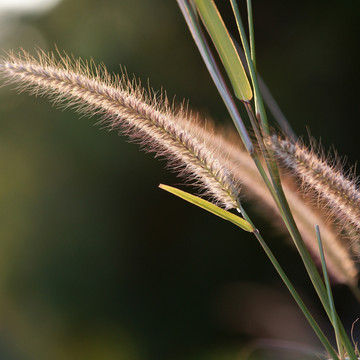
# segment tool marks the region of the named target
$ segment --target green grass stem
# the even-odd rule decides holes
[[[328,297],[325,286],[315,265],[303,241],[293,217],[288,204],[281,185],[276,163],[271,153],[269,153],[269,157],[265,158],[271,180],[271,182],[263,166],[257,153],[253,151],[249,152],[275,201],[286,226],[298,250],[313,285],[326,312],[331,322],[332,320],[331,310]],[[235,1],[230,0],[236,19],[247,62],[254,91],[255,101],[257,108],[256,116],[260,121],[262,125],[262,130],[269,135],[269,130],[267,118],[260,90],[254,65],[251,59],[251,54],[242,22],[239,10]],[[357,360],[353,347],[339,319],[338,318],[340,336],[348,355],[351,360]],[[218,88],[221,93],[227,88],[225,81]],[[214,63],[210,64],[208,68],[211,74],[213,70]],[[228,98],[223,98],[229,110]],[[200,46],[204,46],[205,42],[203,39]],[[239,131],[240,134],[243,138],[243,132]],[[237,110],[232,109],[236,115]],[[185,0],[177,0],[180,2]],[[200,26],[197,22],[196,26]],[[233,100],[231,105],[234,105]],[[231,111],[230,113],[234,119]]]
[[[322,268],[327,292],[328,296],[331,313],[332,318],[332,322],[334,329],[336,340],[339,355],[341,360],[343,360],[344,356],[343,347],[340,340],[340,333],[337,318],[337,314],[335,309],[334,300],[332,294],[329,278],[327,270],[325,258],[323,248],[320,231],[319,226],[315,224],[315,229],[318,242],[319,249]]]
[[[250,49],[252,62],[255,70],[256,72],[256,64],[255,47],[255,43],[254,26],[253,19],[252,2],[251,0],[247,0],[247,7],[248,21]]]
[[[246,33],[244,28],[239,9],[235,0],[230,0],[231,5],[234,13],[238,28],[240,37],[242,43],[248,66],[253,87],[254,92],[255,108],[256,116],[260,118],[263,126],[263,128],[266,134],[270,134],[267,117],[264,105],[262,99],[259,86],[257,79],[256,71],[253,63],[251,53],[248,42],[246,37]]]
[[[288,204],[282,189],[281,187],[277,187],[277,191],[282,209],[284,210],[280,213],[285,214],[284,221],[293,240],[298,250],[314,287],[330,321],[332,322],[332,315],[328,297],[325,286],[315,265],[303,241],[292,215]],[[352,345],[346,332],[339,318],[337,317],[338,324],[342,342],[351,360],[357,360],[357,358]]]
[[[322,331],[297,292],[274,255],[262,237],[260,233],[256,228],[247,214],[239,202],[239,206],[241,213],[244,218],[253,228],[253,232],[255,236],[265,252],[274,267],[287,287],[294,299],[306,318],[326,350],[333,360],[340,360],[335,350],[331,345],[327,338]]]

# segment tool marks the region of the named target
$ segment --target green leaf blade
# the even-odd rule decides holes
[[[253,232],[252,226],[245,220],[240,217],[225,210],[213,204],[212,203],[194,195],[188,193],[179,189],[166,185],[160,183],[159,187],[164,190],[169,192],[197,206],[214,214],[219,217],[231,222],[244,230],[248,232]]]
[[[250,101],[253,95],[251,87],[237,51],[218,10],[213,0],[194,0],[201,18],[215,46],[233,87],[236,95],[241,101]]]

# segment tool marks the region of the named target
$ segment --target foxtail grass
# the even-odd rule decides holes
[[[258,202],[263,212],[267,211],[275,216],[274,223],[280,225],[281,216],[252,159],[233,132],[215,128],[211,121],[205,122],[182,107],[178,109],[171,105],[165,95],[159,95],[154,92],[146,92],[138,81],[132,80],[125,74],[121,76],[109,74],[105,67],[73,59],[66,55],[56,58],[54,54],[46,54],[39,50],[37,59],[23,51],[17,54],[11,53],[0,60],[0,73],[7,83],[15,83],[19,91],[27,91],[36,95],[46,95],[57,105],[75,108],[78,112],[90,115],[98,114],[102,117],[99,123],[112,130],[120,131],[138,141],[144,148],[168,159],[170,167],[197,185],[218,204],[226,209],[239,208],[239,198],[243,195]],[[306,244],[315,257],[319,256],[313,233],[313,226],[318,223],[321,227],[324,245],[329,271],[334,279],[353,287],[357,278],[356,266],[345,244],[336,232],[312,206],[304,202],[291,185],[284,183],[284,189],[297,224]]]
[[[345,227],[350,224],[354,226],[356,230],[360,230],[360,191],[358,187],[357,180],[354,176],[346,176],[339,163],[334,162],[334,166],[330,163],[321,152],[316,153],[314,143],[311,150],[300,141],[293,141],[288,138],[284,138],[273,135],[269,142],[276,156],[283,165],[293,171],[294,175],[298,177],[301,181],[302,188],[305,193],[313,193],[312,197],[318,197],[319,203],[323,204],[325,203],[328,213],[335,218]]]
[[[316,202],[304,198],[303,193],[298,191],[295,177],[283,176],[283,188],[291,210],[302,237],[307,247],[315,259],[319,262],[320,256],[317,242],[314,236],[314,227],[317,223],[322,230],[322,235],[324,250],[326,258],[328,270],[332,277],[332,280],[341,283],[347,283],[354,291],[357,284],[358,276],[358,270],[346,236],[342,236],[338,228],[332,222],[328,220],[328,216],[320,211],[317,206]],[[228,130],[222,138],[222,149],[226,155],[227,167],[232,169],[233,176],[241,181],[243,198],[256,202],[254,208],[269,218],[276,229],[285,234],[286,230],[275,202],[269,192],[250,156],[245,156],[245,150],[239,141],[236,141],[236,136]],[[214,135],[211,140],[216,143],[218,136]]]
[[[310,252],[319,260],[322,254],[318,248],[314,231],[315,224],[321,228],[322,239],[328,271],[336,281],[347,284],[354,290],[356,286],[358,271],[348,244],[337,229],[328,220],[328,212],[321,213],[314,202],[307,202],[294,184],[299,177],[304,184],[299,190],[312,191],[332,210],[331,215],[343,223],[343,228],[353,232],[358,231],[360,226],[360,195],[355,180],[346,177],[342,171],[328,164],[324,158],[309,150],[299,142],[276,136],[267,137],[257,157],[258,163],[254,162],[254,152],[238,143],[238,137],[231,132],[227,133],[214,127],[212,123],[200,120],[183,106],[177,108],[169,102],[166,95],[144,90],[139,81],[130,78],[124,73],[120,75],[109,74],[104,65],[97,66],[91,61],[75,60],[66,55],[47,54],[41,51],[37,51],[37,59],[22,50],[19,54],[11,52],[0,59],[0,75],[4,80],[4,84],[16,84],[19,91],[28,91],[32,94],[48,96],[55,105],[73,108],[80,113],[91,116],[100,115],[99,124],[109,129],[124,133],[141,144],[144,149],[167,159],[170,168],[199,187],[204,195],[225,209],[238,209],[247,221],[252,224],[240,202],[244,195],[260,203],[259,208],[268,210],[273,216],[273,223],[280,224],[283,214],[259,170],[259,166],[268,161],[264,149],[272,153],[282,166],[292,170],[294,175],[285,177],[282,187],[299,231]],[[256,228],[252,225],[257,237],[297,301],[312,325],[313,320],[286,277]],[[260,131],[257,140],[262,143]],[[323,343],[327,343],[320,333]]]
[[[48,96],[56,104],[75,108],[77,111],[91,116],[97,114],[101,116],[99,123],[112,130],[120,131],[138,141],[146,150],[155,152],[157,156],[164,156],[169,162],[170,166],[183,176],[189,178],[217,203],[226,209],[236,208],[240,190],[240,183],[226,166],[220,150],[207,146],[207,142],[211,140],[211,133],[204,133],[200,136],[193,136],[201,129],[183,107],[177,110],[170,105],[165,95],[161,96],[152,91],[146,92],[136,80],[130,80],[126,73],[121,76],[109,74],[104,66],[97,66],[92,62],[88,63],[81,60],[73,60],[67,55],[61,56],[58,61],[54,55],[38,51],[38,59],[23,51],[17,54],[12,53],[0,60],[0,73],[2,78],[6,79],[6,83],[16,83],[19,91],[28,90],[31,94]]]

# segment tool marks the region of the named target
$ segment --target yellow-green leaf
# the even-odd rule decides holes
[[[252,97],[252,90],[235,46],[229,34],[218,10],[213,0],[194,0],[201,18],[215,46],[231,82],[235,93],[238,98],[243,101],[249,101]]]
[[[194,195],[188,193],[179,189],[167,185],[161,184],[159,186],[160,188],[169,192],[179,197],[212,213],[222,218],[231,222],[246,231],[251,232],[254,230],[249,223],[240,217],[217,206],[208,201]]]

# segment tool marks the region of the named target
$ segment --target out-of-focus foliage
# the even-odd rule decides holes
[[[125,139],[94,127],[95,119],[79,118],[74,112],[56,110],[45,100],[17,94],[6,86],[0,92],[0,360],[119,359],[234,359],[248,340],[260,337],[292,340],[316,345],[315,339],[253,238],[232,226],[187,204],[183,204],[157,188],[158,183],[179,184],[179,180],[162,168],[162,163],[139,151],[137,145],[127,143]],[[50,50],[55,46],[77,57],[92,58],[98,63],[103,61],[111,71],[119,72],[121,64],[158,90],[163,85],[170,97],[189,98],[192,106],[224,122],[229,119],[202,63],[175,2],[164,0],[64,0],[49,12],[38,14],[0,14],[0,48],[11,49],[21,46],[30,51],[36,46]],[[357,36],[359,9],[357,2],[306,1],[296,5],[279,1],[259,1],[254,4],[258,67],[297,132],[304,133],[306,124],[327,145],[332,143],[353,162],[359,158],[357,124],[358,112]],[[285,267],[305,293],[309,289],[296,255],[261,218],[257,218],[257,225],[276,251]],[[334,294],[348,328],[357,315],[357,309],[347,289],[337,288]],[[136,221],[140,215],[143,219],[140,226]]]

